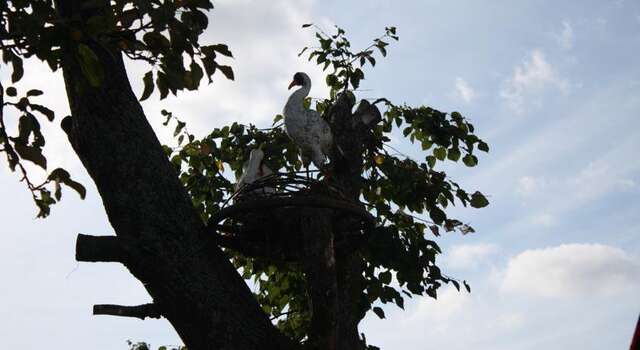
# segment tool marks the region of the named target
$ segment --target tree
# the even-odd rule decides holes
[[[184,89],[195,90],[203,78],[219,72],[233,80],[233,71],[215,60],[232,54],[224,44],[200,45],[199,36],[207,26],[205,11],[213,8],[209,0],[144,1],[136,0],[79,0],[35,1],[3,2],[1,30],[3,62],[12,66],[14,83],[23,76],[22,58],[34,56],[48,63],[52,70],[62,69],[72,114],[62,120],[61,126],[98,189],[117,238],[78,237],[78,261],[120,261],[145,285],[154,303],[130,308],[111,305],[96,306],[93,312],[143,317],[167,317],[189,349],[297,349],[302,347],[324,349],[357,349],[366,346],[356,327],[369,309],[384,318],[384,311],[376,303],[392,302],[403,308],[405,296],[428,294],[434,298],[441,283],[452,283],[459,289],[459,282],[441,273],[434,260],[441,249],[424,235],[427,230],[437,236],[440,229],[473,232],[473,228],[447,216],[443,209],[455,201],[480,208],[489,204],[480,191],[470,194],[435,168],[438,161],[462,159],[466,167],[478,164],[474,149],[488,151],[488,145],[474,135],[473,125],[456,112],[448,114],[430,108],[396,105],[387,100],[357,101],[356,90],[364,76],[363,67],[375,65],[374,49],[386,56],[387,41],[398,39],[392,26],[368,48],[354,53],[342,29],[331,35],[318,31],[319,47],[310,49],[309,57],[330,71],[325,81],[331,89],[330,98],[317,101],[315,107],[330,122],[337,144],[321,188],[339,188],[344,201],[322,206],[306,204],[275,219],[281,225],[276,232],[264,227],[262,237],[280,237],[276,249],[251,246],[237,235],[223,233],[234,228],[221,226],[217,220],[234,191],[224,169],[239,172],[252,147],[264,145],[270,166],[292,173],[300,168],[298,152],[279,127],[263,130],[235,123],[198,140],[185,130],[185,123],[166,111],[167,122],[177,122],[175,134],[181,147],[174,149],[160,145],[130,87],[122,56],[148,62],[152,68],[144,77],[145,88],[141,99],[149,98],[157,87],[161,98]],[[34,89],[19,97],[15,87],[0,88],[3,107],[15,107],[19,113],[17,136],[12,137],[0,113],[0,142],[11,169],[20,172],[43,218],[61,197],[60,183],[73,188],[84,197],[84,189],[63,169],[54,169],[42,184],[34,184],[23,164],[25,160],[47,169],[37,113],[53,120],[52,111],[31,101],[43,92]],[[429,152],[423,163],[389,153],[385,147],[389,133],[402,126],[402,134]],[[353,211],[371,222],[346,233],[335,228],[335,214]],[[260,290],[254,296],[241,277],[253,278]],[[305,256],[292,256],[293,248],[301,248]],[[428,212],[430,223],[418,216]],[[258,214],[265,211],[264,206],[256,206]]]

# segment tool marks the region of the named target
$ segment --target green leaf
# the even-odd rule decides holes
[[[78,58],[82,72],[84,76],[92,87],[98,87],[101,85],[104,78],[104,73],[103,68],[96,54],[87,45],[80,43],[82,44],[78,44]]]
[[[217,68],[220,69],[227,79],[232,80],[234,80],[234,74],[232,69],[230,66],[222,65],[218,65]]]
[[[476,192],[472,194],[470,202],[471,206],[475,208],[481,208],[486,207],[489,203],[489,202],[483,194],[478,191],[476,191]]]
[[[489,152],[489,148],[488,144],[482,141],[480,141],[477,146],[479,150],[486,152]]]
[[[391,272],[389,271],[385,271],[381,273],[380,273],[378,277],[381,283],[385,284],[389,284],[391,282],[392,276]]]
[[[436,162],[436,158],[434,156],[430,155],[429,156],[425,156],[427,157],[425,158],[429,167],[432,168],[435,166]]]
[[[437,207],[433,207],[429,212],[429,214],[431,218],[435,223],[439,225],[446,219],[446,215],[442,210]]]
[[[443,147],[438,147],[433,150],[433,154],[437,159],[442,161],[446,158],[447,152],[445,148]]]
[[[380,319],[384,319],[385,317],[384,311],[379,307],[373,307],[373,311]]]
[[[155,86],[153,82],[153,71],[149,71],[144,75],[143,80],[144,84],[144,88],[141,98],[140,96],[140,101],[143,101],[147,99],[151,95],[154,90]]]
[[[470,154],[466,154],[463,158],[463,162],[466,166],[471,167],[476,166],[477,164],[477,158]]]
[[[449,149],[447,154],[447,158],[453,161],[458,161],[461,155],[461,153],[459,149],[457,148],[453,148]]]

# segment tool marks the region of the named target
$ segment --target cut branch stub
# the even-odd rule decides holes
[[[125,317],[129,317],[140,318],[142,321],[146,318],[160,318],[161,314],[156,305],[152,303],[133,306],[126,306],[107,304],[99,304],[93,306],[93,315],[107,315]]]
[[[81,234],[78,234],[76,245],[76,260],[80,262],[118,262],[123,263],[125,260],[125,253],[121,243],[116,236],[93,236]]]

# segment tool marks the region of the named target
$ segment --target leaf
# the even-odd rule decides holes
[[[13,70],[11,77],[13,83],[14,83],[20,80],[23,76],[24,75],[23,62],[21,58],[17,56],[13,56],[12,62],[12,66]]]
[[[27,96],[39,96],[43,94],[43,91],[35,89],[32,89],[27,92]]]
[[[154,90],[155,86],[153,82],[153,71],[149,71],[144,75],[143,80],[144,84],[144,88],[141,98],[140,96],[140,101],[143,101],[147,99],[151,95]]]
[[[432,168],[434,167],[436,162],[436,158],[435,157],[430,155],[425,158],[430,168]]]
[[[383,57],[386,57],[387,53],[386,49],[381,45],[377,46],[377,47],[381,53]]]
[[[168,92],[169,92],[167,79],[165,74],[161,72],[160,71],[157,75],[156,80],[156,84],[160,92],[160,98],[161,100],[165,98],[168,94]]]
[[[232,57],[233,57],[232,53],[229,49],[227,45],[223,44],[217,44],[215,45],[211,45],[211,48],[215,51],[225,56]]]
[[[458,291],[460,291],[460,285],[458,281],[454,280],[450,280],[450,281],[454,286],[457,290]]]
[[[174,131],[174,132],[173,136],[176,137],[183,129],[186,125],[187,124],[181,121],[178,121],[178,122]]]
[[[470,202],[471,206],[475,208],[481,208],[485,207],[489,205],[489,202],[483,194],[478,191],[477,191],[472,194]]]
[[[474,156],[470,154],[466,154],[463,158],[463,162],[466,166],[471,167],[476,166],[477,164],[477,160]]]
[[[463,280],[463,284],[468,292],[470,293],[471,291],[470,285],[465,281],[467,280]]]
[[[429,212],[429,214],[431,218],[435,223],[439,225],[446,219],[446,215],[442,210],[437,207],[433,207]]]
[[[379,154],[378,154],[374,156],[374,160],[377,165],[382,165],[384,162],[384,156]]]
[[[443,147],[438,147],[433,150],[433,154],[437,159],[442,161],[446,158],[447,152],[445,148]]]
[[[101,64],[96,54],[87,45],[80,43],[78,46],[78,58],[82,72],[84,76],[92,87],[98,87],[101,85],[104,78],[104,72]]]
[[[203,76],[204,76],[204,73],[202,69],[199,64],[198,64],[194,61],[193,60],[190,66],[193,83],[193,89],[197,89]]]
[[[227,79],[232,80],[234,80],[234,74],[232,69],[230,66],[222,65],[218,65],[217,68],[220,69]]]
[[[60,183],[59,181],[55,181],[54,188],[55,188],[54,193],[55,198],[59,201],[61,198],[61,188]]]
[[[447,158],[453,161],[458,161],[461,155],[461,153],[459,149],[457,148],[452,148],[448,150],[447,154]]]
[[[50,109],[44,106],[36,104],[30,104],[30,108],[33,110],[38,112],[44,115],[49,121],[53,121],[55,117],[55,113]]]
[[[440,236],[439,231],[439,227],[435,225],[430,225],[429,227],[432,232],[435,236]]]
[[[489,148],[488,144],[482,141],[480,141],[477,146],[479,150],[486,152],[489,152]]]
[[[302,27],[302,28],[306,28],[311,26],[314,24],[310,23],[305,23],[307,24],[303,24]]]
[[[7,96],[14,97],[17,95],[17,89],[14,87],[12,86],[5,89]]]
[[[388,284],[391,282],[392,276],[391,272],[389,271],[384,271],[378,275],[379,280],[384,284]]]
[[[40,148],[28,146],[24,144],[20,143],[15,143],[14,146],[15,150],[19,155],[23,159],[28,160],[41,167],[46,170],[47,165],[47,161],[45,157],[44,157]]]
[[[218,168],[218,170],[223,171],[224,171],[224,164],[220,159],[216,159],[216,168]]]
[[[73,189],[80,195],[81,199],[85,199],[86,195],[86,188],[81,184],[71,179],[70,175],[65,169],[59,168],[54,169],[47,178],[52,181],[60,182]]]
[[[373,311],[380,319],[384,319],[385,317],[384,311],[379,307],[373,307]]]

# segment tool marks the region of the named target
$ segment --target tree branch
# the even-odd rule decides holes
[[[152,303],[145,304],[136,306],[126,306],[107,304],[99,304],[93,306],[93,315],[107,315],[123,317],[132,317],[139,318],[143,320],[148,317],[151,318],[160,318],[161,314],[156,305]]]

